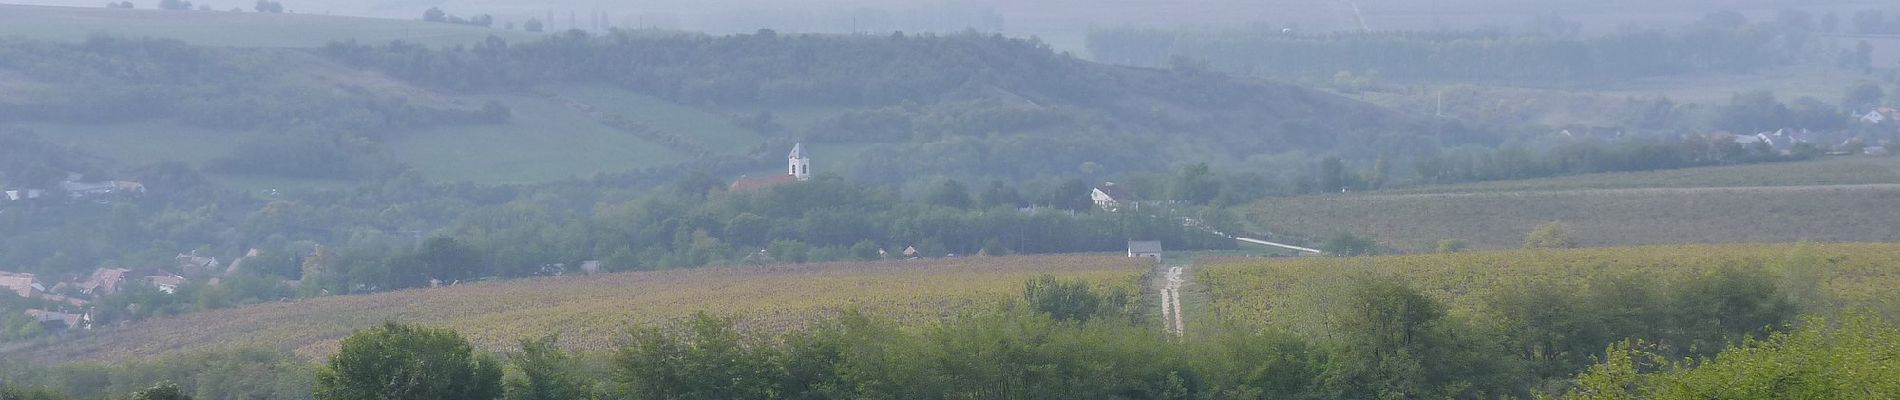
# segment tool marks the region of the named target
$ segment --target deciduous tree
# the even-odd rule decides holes
[[[338,353],[330,357],[328,364],[319,369],[314,396],[315,400],[496,400],[502,395],[502,371],[499,363],[489,356],[475,352],[467,340],[454,331],[388,322],[381,326],[357,332],[342,340]]]

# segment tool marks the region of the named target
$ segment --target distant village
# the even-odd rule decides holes
[[[188,282],[183,276],[160,269],[134,270],[122,268],[98,268],[87,276],[62,277],[50,280],[31,273],[0,270],[0,292],[9,292],[26,299],[35,299],[61,306],[60,310],[33,308],[25,310],[26,315],[36,319],[49,331],[61,331],[71,329],[88,329],[92,328],[91,307],[93,302],[124,289],[127,284],[150,285],[160,292],[172,294]],[[89,200],[106,204],[117,196],[137,196],[146,192],[145,186],[139,182],[118,180],[86,180],[80,174],[70,174],[56,189],[0,187],[6,203],[59,200],[76,201]],[[215,258],[198,257],[193,254],[179,254],[177,260],[180,266],[191,265],[196,269],[219,263]],[[0,213],[7,211],[0,207]]]
[[[213,276],[208,283],[217,284],[218,278],[214,275],[229,275],[241,268],[242,258],[224,266],[215,258],[203,257],[191,253],[177,255],[176,264],[167,268],[147,268],[135,269],[111,267],[98,268],[84,276],[48,277],[22,272],[0,271],[0,291],[10,292],[23,298],[39,300],[59,306],[60,310],[33,308],[23,311],[30,317],[37,319],[49,333],[73,329],[90,329],[94,326],[91,312],[94,303],[110,295],[130,289],[132,285],[145,285],[165,294],[174,294],[189,281],[184,275],[170,271],[178,271],[189,274]]]
[[[107,197],[115,195],[138,195],[146,192],[145,186],[141,182],[117,180],[104,180],[88,181],[82,174],[68,174],[67,179],[59,183],[58,191],[50,191],[46,188],[7,187],[4,183],[0,183],[0,193],[4,193],[5,200],[9,202],[48,199],[49,193],[60,195],[65,199],[75,200],[90,199],[105,201]]]

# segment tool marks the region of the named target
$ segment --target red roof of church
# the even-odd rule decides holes
[[[791,182],[795,182],[797,178],[791,175],[779,175],[774,176],[751,178],[742,178],[732,183],[729,187],[729,191],[737,191],[768,187]]]

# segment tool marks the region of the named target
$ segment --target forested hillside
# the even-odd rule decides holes
[[[1291,86],[1191,71],[1156,71],[1101,66],[1056,53],[1034,40],[975,35],[847,36],[784,35],[764,31],[728,37],[614,35],[598,38],[570,35],[547,41],[515,45],[496,43],[465,49],[432,50],[408,46],[331,45],[322,53],[352,65],[369,67],[429,87],[460,91],[508,90],[555,82],[605,82],[688,105],[761,108],[745,122],[769,136],[827,142],[888,143],[861,172],[886,171],[883,181],[921,174],[968,174],[1027,177],[1068,170],[1090,161],[1123,171],[1164,169],[1173,160],[1215,157],[1233,160],[1257,153],[1304,149],[1370,154],[1382,148],[1409,144],[1420,125],[1360,103]],[[850,110],[796,130],[778,124],[771,109],[792,106],[840,106]],[[969,155],[949,163],[944,154]],[[1473,133],[1453,130],[1454,139]]]
[[[0,45],[0,81],[17,88],[0,99],[0,116],[12,122],[56,124],[64,132],[100,122],[150,122],[227,132],[253,154],[229,154],[226,166],[253,174],[352,179],[406,160],[382,154],[382,143],[436,127],[500,125],[529,136],[544,128],[519,123],[511,95],[580,108],[603,124],[687,155],[714,155],[737,146],[756,156],[780,152],[793,140],[879,146],[847,174],[889,183],[926,175],[1024,178],[1069,173],[1088,161],[1116,172],[1160,171],[1181,160],[1242,160],[1251,155],[1301,149],[1364,155],[1435,144],[1416,135],[1424,125],[1368,105],[1291,86],[1192,71],[1160,71],[1101,66],[1060,54],[1035,41],[978,35],[870,36],[780,35],[764,32],[725,37],[679,34],[619,33],[597,38],[576,32],[542,41],[511,43],[496,38],[472,47],[435,48],[401,43],[379,44],[335,43],[320,50],[204,48],[166,40],[99,38],[76,44],[12,41]],[[550,84],[604,85],[711,112],[764,138],[769,145],[706,142],[693,130],[652,129],[648,121],[619,122],[612,104],[592,104]],[[283,158],[256,155],[275,148],[314,149],[318,165],[285,166]],[[1485,141],[1483,133],[1435,126],[1445,141]],[[778,114],[821,109],[792,123]]]

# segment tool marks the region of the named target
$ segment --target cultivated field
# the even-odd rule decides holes
[[[515,41],[532,39],[541,35],[522,31],[395,19],[344,17],[321,15],[324,10],[301,10],[303,14],[266,14],[250,12],[228,12],[232,5],[225,5],[214,11],[165,11],[149,9],[157,2],[144,2],[136,5],[147,9],[109,9],[99,6],[102,2],[92,2],[83,7],[54,7],[0,4],[0,37],[22,37],[47,40],[78,41],[97,34],[175,39],[198,45],[245,47],[319,47],[333,41],[354,40],[367,43],[384,43],[395,40],[431,45],[447,45],[477,43],[492,35]],[[241,5],[248,10],[252,3],[246,2]]]
[[[1658,188],[1767,187],[1878,184],[1900,184],[1900,157],[1840,157],[1804,162],[1774,163],[1635,172],[1588,174],[1535,179],[1500,181],[1453,185],[1436,185],[1392,190],[1386,193],[1467,193],[1548,190]]]
[[[149,321],[70,338],[52,345],[20,350],[18,355],[47,362],[86,360],[113,361],[178,352],[240,346],[281,348],[316,358],[335,350],[336,341],[356,329],[394,320],[454,328],[488,350],[506,350],[518,339],[558,333],[563,343],[577,349],[598,350],[609,348],[626,329],[637,324],[664,323],[701,311],[740,317],[745,329],[770,331],[798,325],[819,316],[850,308],[922,325],[945,316],[989,306],[1021,294],[1025,282],[1042,274],[1134,289],[1149,266],[1137,259],[1103,256],[1050,256],[1040,257],[966,258],[923,261],[710,268],[468,284],[452,287],[356,296],[340,296],[191,314],[178,318]]]
[[[1206,287],[1217,316],[1229,316],[1241,322],[1298,324],[1313,315],[1325,315],[1316,311],[1348,278],[1358,274],[1389,274],[1405,277],[1417,288],[1448,303],[1454,313],[1470,311],[1500,286],[1538,280],[1579,285],[1601,275],[1620,273],[1649,273],[1659,280],[1706,272],[1717,267],[1760,265],[1777,272],[1796,264],[1813,266],[1827,272],[1823,289],[1838,304],[1890,316],[1900,312],[1900,244],[1736,244],[1730,245],[1630,247],[1617,248],[1483,252],[1431,255],[1344,258],[1318,257],[1292,259],[1235,259],[1213,260],[1198,270],[1196,281]]]
[[[1900,241],[1900,212],[1894,212],[1894,199],[1900,199],[1900,179],[1894,158],[1857,158],[1836,160],[1636,173],[1604,174],[1430,188],[1426,192],[1307,196],[1269,199],[1252,206],[1245,214],[1249,221],[1287,239],[1316,243],[1333,234],[1348,233],[1372,238],[1384,247],[1406,252],[1430,251],[1441,240],[1462,240],[1479,249],[1520,248],[1524,235],[1541,224],[1563,220],[1583,246],[1814,241],[1829,242]]]

